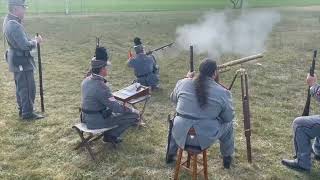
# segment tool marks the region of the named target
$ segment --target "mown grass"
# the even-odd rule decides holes
[[[163,90],[154,94],[145,115],[148,128],[140,129],[132,129],[125,134],[124,141],[117,151],[99,142],[95,143],[95,151],[99,151],[97,163],[92,162],[86,152],[73,150],[80,137],[70,128],[78,121],[78,108],[80,104],[80,84],[92,56],[95,44],[95,36],[102,36],[101,42],[111,50],[113,65],[109,79],[114,90],[127,86],[133,79],[133,72],[125,66],[126,57],[133,37],[138,36],[143,38],[146,46],[152,48],[175,40],[175,30],[178,25],[194,22],[202,12],[196,11],[189,12],[117,13],[100,16],[35,17],[26,19],[26,28],[30,34],[41,33],[47,41],[42,46],[44,69],[44,79],[46,110],[46,120],[31,122],[22,122],[17,115],[12,74],[8,72],[6,62],[0,61],[0,179],[168,179],[172,177],[173,169],[164,163],[167,130],[166,115],[174,110],[169,102],[168,97],[177,80],[184,76],[188,69],[188,52],[183,53],[178,56],[172,56],[166,51],[157,55],[161,70],[161,82]],[[267,50],[260,66],[250,63],[244,66],[249,70],[251,97],[253,162],[252,166],[246,162],[245,140],[243,134],[239,82],[235,86],[233,92],[237,115],[236,132],[236,152],[234,166],[229,170],[222,170],[218,147],[214,145],[209,151],[209,169],[210,179],[319,179],[319,163],[314,161],[314,168],[310,175],[294,172],[283,167],[280,163],[281,158],[293,155],[292,144],[291,122],[296,116],[300,115],[304,105],[306,93],[305,77],[310,63],[313,48],[319,47],[320,34],[319,15],[316,11],[295,11],[287,10],[282,12],[282,22],[276,26],[267,42]],[[222,75],[222,81],[229,84],[233,75],[233,71]],[[232,55],[224,55],[220,63],[236,58]],[[314,104],[312,113],[318,113],[318,105]],[[189,179],[185,173],[181,179]],[[196,65],[203,56],[198,56]],[[0,49],[3,53],[3,45]]]
[[[128,11],[160,11],[193,10],[219,8],[232,8],[232,3],[228,0],[69,0],[69,9],[70,13],[84,13],[88,12],[92,13],[103,12]],[[66,5],[66,0],[28,0],[29,8],[29,13],[64,13]],[[320,5],[320,1],[316,0],[249,0],[245,0],[244,5],[247,7],[259,7],[292,6]],[[2,0],[0,3],[0,13],[6,13],[6,0]]]

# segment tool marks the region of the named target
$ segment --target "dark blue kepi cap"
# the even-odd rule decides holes
[[[107,66],[107,62],[106,61],[98,60],[93,59],[91,62],[91,67],[92,69],[96,69],[101,68]]]

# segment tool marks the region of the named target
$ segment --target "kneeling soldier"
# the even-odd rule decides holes
[[[103,78],[107,76],[107,67],[111,64],[108,60],[108,55],[106,49],[102,47],[100,47],[95,57],[91,62],[91,75],[84,79],[81,86],[82,100],[82,116],[83,122],[87,124],[88,129],[98,129],[112,127],[117,125],[117,128],[111,130],[105,133],[103,140],[105,142],[119,143],[122,141],[120,135],[127,129],[134,124],[138,123],[139,115],[139,111],[133,108],[127,107],[120,104],[113,96],[110,88],[106,84],[107,81]]]
[[[136,57],[133,58],[129,58],[128,63],[127,61],[128,66],[134,69],[135,76],[137,77],[137,82],[145,86],[150,86],[153,90],[159,88],[159,68],[153,55],[147,55],[144,50],[144,48],[140,39],[141,38],[135,38],[134,41],[134,49],[136,53]]]

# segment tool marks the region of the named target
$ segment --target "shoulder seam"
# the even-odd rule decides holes
[[[12,28],[18,29],[17,28],[21,25],[15,20],[9,20],[6,24],[6,28],[10,23],[11,27]]]

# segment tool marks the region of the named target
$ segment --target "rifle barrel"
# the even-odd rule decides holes
[[[302,116],[309,116],[310,112],[311,96],[310,88],[309,86],[307,91],[308,93],[306,103],[303,111]],[[315,63],[317,56],[317,50],[314,50],[313,58],[311,68],[310,66],[310,70],[309,72],[311,76],[314,76]]]
[[[42,68],[41,55],[41,50],[40,45],[41,44],[37,43],[37,47],[38,59],[39,77],[39,88],[40,94],[41,110],[43,112],[45,112],[44,102],[43,85]],[[39,36],[38,32],[36,35]]]
[[[315,62],[315,61],[317,57],[317,50],[314,50],[313,58],[311,67],[310,68],[310,75],[313,76],[314,76]]]
[[[193,46],[190,46],[190,72],[194,72],[194,52],[193,54],[194,50],[193,52]]]
[[[173,41],[172,43],[165,45],[155,49],[148,52],[147,55],[149,55],[153,53],[154,52],[164,49],[164,48],[172,46],[174,43]]]
[[[165,45],[161,47],[154,50],[152,51],[157,51],[170,46],[174,44],[172,43]]]
[[[170,145],[172,133],[173,123],[173,119],[172,121],[171,116],[169,113],[168,118],[168,120],[167,118],[169,124],[167,143],[166,159],[166,162],[170,161],[169,160],[169,155]]]

